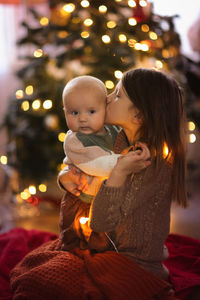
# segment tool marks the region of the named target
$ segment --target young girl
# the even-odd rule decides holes
[[[69,295],[69,276],[76,276],[85,270],[88,275],[87,280],[76,282],[76,291],[80,290],[84,293],[93,281],[102,297],[96,298],[94,291],[90,293],[91,299],[175,299],[167,294],[170,287],[167,282],[169,272],[162,266],[164,242],[169,232],[171,202],[175,201],[182,206],[186,206],[185,183],[185,152],[184,129],[184,114],[182,94],[177,82],[165,73],[149,69],[135,69],[127,72],[119,82],[115,90],[108,98],[106,123],[120,126],[123,130],[118,135],[114,146],[115,153],[119,153],[126,148],[140,141],[146,143],[151,153],[151,164],[140,172],[132,174],[135,169],[136,157],[132,152],[120,157],[109,178],[102,184],[98,193],[91,205],[89,223],[94,237],[92,243],[88,243],[89,252],[78,249],[68,252],[60,251],[61,244],[59,240],[40,247],[26,257],[14,270],[11,277],[11,281],[15,295],[26,294],[30,300],[34,289],[32,285],[28,284],[30,276],[37,286],[37,292],[39,296],[49,294],[59,290],[58,295]],[[73,191],[72,186],[74,176],[69,172],[61,182],[66,189]],[[48,273],[54,285],[44,283],[40,278],[45,271],[48,263]],[[95,241],[95,235],[99,233],[106,234],[107,242],[103,246],[99,244],[98,235]],[[72,263],[75,257],[79,258],[83,264],[83,269],[73,268]],[[79,296],[70,299],[85,299],[80,292]],[[71,194],[72,201],[77,198]],[[77,188],[81,188],[82,183]]]

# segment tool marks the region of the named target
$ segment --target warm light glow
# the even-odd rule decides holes
[[[141,43],[140,46],[141,46],[141,50],[144,51],[148,51],[149,50],[149,46],[145,43]]]
[[[107,7],[105,5],[101,5],[100,7],[99,5],[99,12],[102,13],[106,13],[107,11]]]
[[[189,131],[194,131],[196,126],[195,126],[194,122],[190,121],[189,123],[188,121],[188,127]]]
[[[196,140],[196,135],[194,134],[189,134],[189,141],[190,143],[194,143]]]
[[[114,74],[117,79],[121,79],[123,75],[123,74],[120,70],[116,70],[114,73]]]
[[[17,90],[16,93],[16,98],[19,99],[20,99],[24,97],[24,91],[22,90]]]
[[[89,219],[90,218],[85,217],[81,217],[79,221],[81,224],[86,224]]]
[[[36,194],[36,187],[34,185],[30,185],[28,189],[31,195],[32,193],[32,195]]]
[[[93,24],[93,20],[89,18],[88,18],[86,19],[85,19],[83,23],[84,23],[85,26],[91,26]]]
[[[129,25],[134,26],[138,23],[137,22],[135,18],[129,18],[128,21]]]
[[[17,203],[23,203],[23,200],[19,194],[17,194],[16,197]]]
[[[65,12],[70,13],[72,13],[75,9],[75,5],[72,3],[67,3],[69,4],[65,4],[62,8]]]
[[[147,2],[144,0],[140,0],[139,3],[141,7],[146,7],[147,6]]]
[[[169,58],[170,54],[168,50],[167,49],[163,49],[162,52],[162,56],[165,58]]]
[[[102,41],[105,43],[110,43],[111,40],[109,36],[107,35],[103,35],[102,37]]]
[[[43,26],[47,26],[49,23],[49,19],[46,17],[42,17],[40,20],[40,24]]]
[[[34,57],[38,58],[42,56],[43,54],[43,50],[41,49],[37,49],[36,51],[35,49],[33,56],[34,54]]]
[[[141,30],[144,32],[148,32],[149,30],[149,26],[147,24],[143,24],[141,27]]]
[[[149,32],[149,36],[152,40],[156,40],[158,38],[156,33],[151,31]]]
[[[43,107],[44,109],[48,109],[52,108],[53,103],[51,102],[53,101],[48,99],[43,102]]]
[[[81,6],[85,8],[90,6],[90,5],[89,1],[85,0],[83,0],[82,2],[81,0],[81,4],[80,2]]]
[[[135,45],[137,41],[133,39],[129,39],[128,42],[129,47],[134,47],[134,45]]]
[[[23,200],[27,200],[31,195],[30,192],[28,192],[24,190],[24,191],[20,193],[20,195]]]
[[[62,164],[64,163],[60,164],[57,166],[58,173],[59,172],[65,168],[66,166],[66,164]]]
[[[38,188],[39,188],[40,192],[46,192],[47,190],[47,186],[44,184],[40,184]]]
[[[111,89],[115,88],[114,87],[114,83],[110,80],[107,80],[105,83],[106,88]]]
[[[29,101],[25,100],[27,101],[23,101],[21,105],[21,109],[25,111],[28,111],[30,106],[29,103]]]
[[[66,31],[59,31],[57,34],[58,37],[61,38],[66,38],[68,36],[68,32]]]
[[[127,38],[125,34],[120,34],[119,37],[120,42],[124,43],[125,42],[127,41]]]
[[[33,93],[33,86],[32,85],[28,85],[25,89],[25,93],[28,95],[32,95]]]
[[[66,133],[61,132],[60,134],[59,132],[58,139],[60,142],[64,142],[66,134]]]
[[[81,37],[84,38],[88,38],[89,36],[89,32],[85,31],[81,32]]]
[[[136,7],[136,2],[133,0],[129,0],[128,2],[128,6],[131,7]]]
[[[39,99],[35,99],[37,100],[34,100],[32,104],[32,108],[35,110],[38,110],[39,109],[41,105],[41,101]]]
[[[163,155],[165,159],[168,155],[169,153],[169,150],[166,144],[165,143],[163,150]]]
[[[159,69],[163,68],[163,64],[160,60],[156,60],[155,65],[156,68]]]
[[[116,27],[116,25],[117,25],[115,21],[108,21],[107,23],[107,27],[111,29]]]
[[[7,157],[8,156],[3,155],[1,157],[0,155],[0,160],[1,164],[6,165],[8,160]]]
[[[139,43],[135,43],[134,48],[137,50],[141,50],[141,44]]]

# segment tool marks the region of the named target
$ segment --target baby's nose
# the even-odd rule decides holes
[[[81,122],[86,121],[86,115],[84,114],[80,114],[79,117],[79,119]]]

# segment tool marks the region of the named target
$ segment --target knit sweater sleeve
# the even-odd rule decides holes
[[[145,204],[146,201],[154,201],[155,198],[158,198],[158,195],[163,194],[168,190],[169,191],[171,184],[171,173],[169,167],[163,164],[156,173],[155,167],[152,165],[147,168],[134,176],[133,181],[129,178],[124,186],[120,187],[113,187],[107,186],[105,181],[102,185],[92,204],[90,212],[90,219],[89,224],[92,229],[97,232],[106,232],[115,230],[117,226],[121,223],[122,219],[126,218],[129,215],[140,206]]]

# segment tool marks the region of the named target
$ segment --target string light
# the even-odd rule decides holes
[[[114,75],[117,79],[121,79],[123,75],[123,74],[120,70],[116,70],[114,73]]]
[[[170,54],[168,50],[167,49],[163,49],[162,52],[162,56],[165,58],[169,58]]]
[[[139,3],[140,6],[142,7],[146,7],[147,6],[147,2],[144,0],[140,0]]]
[[[0,155],[0,160],[1,164],[6,165],[8,160],[7,157],[8,156],[3,155],[1,157]]]
[[[189,134],[189,141],[190,143],[194,143],[196,140],[196,135],[192,133],[193,134]]]
[[[72,13],[75,9],[75,5],[72,3],[67,3],[69,4],[65,4],[62,8],[65,12],[70,13]]]
[[[36,195],[36,187],[34,185],[30,185],[28,189],[30,194],[34,195],[35,193]]]
[[[149,32],[149,26],[146,24],[142,24],[141,29],[143,32]]]
[[[117,24],[116,23],[115,21],[108,21],[107,23],[107,27],[111,29],[115,28]]]
[[[129,39],[128,42],[129,47],[134,47],[137,41],[133,39]]]
[[[114,87],[114,83],[110,80],[107,80],[105,83],[106,88],[111,89],[115,88]]]
[[[163,155],[165,159],[168,155],[169,153],[169,151],[168,146],[165,144],[163,148]]]
[[[36,51],[35,49],[33,56],[34,54],[34,57],[38,58],[42,56],[43,56],[43,50],[41,49],[37,49]]]
[[[81,37],[84,38],[88,38],[89,36],[89,32],[85,31],[81,32]]]
[[[128,6],[134,8],[132,7],[136,7],[136,2],[133,0],[129,0],[128,2]]]
[[[48,99],[43,102],[43,107],[44,109],[48,109],[52,108],[53,103],[51,102],[53,101]]]
[[[145,52],[149,50],[149,46],[145,43],[140,43],[141,49],[141,50]]]
[[[64,142],[66,134],[66,133],[61,132],[61,133],[58,134],[58,139],[60,142]]]
[[[132,26],[134,26],[138,23],[137,22],[135,18],[129,18],[128,20],[128,24]]]
[[[156,40],[158,38],[156,33],[151,31],[149,32],[149,36],[152,40]]]
[[[59,38],[65,38],[69,35],[67,31],[59,31],[57,35]]]
[[[30,192],[28,192],[24,190],[24,191],[20,193],[20,195],[23,200],[27,200],[31,195]]]
[[[141,44],[139,43],[135,43],[134,48],[137,50],[141,50]]]
[[[29,102],[30,101],[25,100],[27,101],[23,101],[21,105],[21,109],[25,111],[28,111],[30,107]]]
[[[40,24],[43,26],[47,26],[49,23],[49,19],[46,17],[42,17],[40,20]]]
[[[89,18],[85,19],[83,23],[84,23],[84,25],[89,27],[90,26],[93,24],[93,20]]]
[[[189,123],[188,121],[188,127],[189,131],[194,131],[196,126],[195,126],[194,122],[190,121]]]
[[[120,34],[118,37],[121,43],[122,42],[123,43],[127,41],[127,38],[125,34]]]
[[[16,93],[16,98],[19,99],[23,98],[24,96],[24,91],[20,89],[21,90],[17,90]]]
[[[38,188],[39,188],[40,192],[46,192],[47,190],[47,186],[44,184],[40,184]]]
[[[39,99],[35,99],[37,100],[34,100],[32,104],[32,108],[35,110],[38,110],[39,109],[41,105],[41,101]]]
[[[85,0],[82,0],[84,1],[80,1],[82,2],[80,3],[82,7],[86,8],[90,6],[90,5],[89,1]]]
[[[99,12],[102,13],[106,13],[107,11],[107,7],[105,5],[101,5],[100,7],[99,5]]]
[[[33,86],[32,85],[28,85],[25,89],[25,93],[28,95],[32,95],[33,93]]]
[[[66,164],[62,164],[64,163],[60,164],[57,166],[58,173],[59,172],[65,168],[66,166]]]
[[[155,65],[157,69],[159,69],[163,68],[163,64],[160,60],[156,60]]]
[[[109,44],[111,40],[109,36],[107,35],[103,35],[102,37],[102,41],[107,44],[108,42]]]

